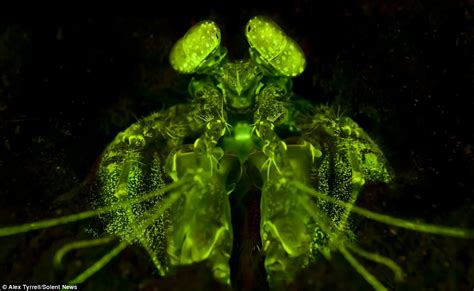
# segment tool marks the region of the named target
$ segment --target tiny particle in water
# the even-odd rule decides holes
[[[58,27],[56,34],[56,40],[61,41],[59,40],[63,40],[64,36],[63,34],[63,30],[62,27]]]

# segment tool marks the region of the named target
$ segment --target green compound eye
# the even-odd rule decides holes
[[[246,36],[251,49],[251,55],[258,63],[266,67],[270,67],[278,75],[289,77],[294,77],[301,74],[304,71],[306,63],[305,57],[301,49],[296,42],[286,35],[278,25],[268,18],[264,16],[256,16],[249,21],[246,27]]]
[[[175,70],[180,73],[194,73],[203,65],[210,55],[214,53],[220,46],[221,38],[220,30],[216,23],[210,20],[206,20],[198,23],[189,29],[185,35],[176,42],[170,53],[170,63]]]

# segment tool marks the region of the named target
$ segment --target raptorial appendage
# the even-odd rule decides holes
[[[98,188],[101,193],[97,207],[110,206],[119,203],[125,204],[124,208],[103,216],[107,225],[106,232],[118,236],[129,244],[137,243],[145,248],[161,275],[165,275],[175,266],[185,265],[207,260],[217,279],[226,284],[230,284],[230,274],[228,263],[232,245],[232,234],[230,222],[230,214],[226,189],[226,168],[217,169],[216,164],[211,165],[215,169],[205,168],[198,162],[198,154],[187,150],[188,146],[182,146],[183,139],[188,136],[194,136],[203,130],[201,125],[193,119],[195,106],[172,107],[167,111],[156,113],[133,125],[118,135],[104,152],[98,171]],[[163,193],[158,193],[153,197],[139,203],[126,205],[127,201],[133,201],[141,196],[167,187],[166,184],[177,186],[170,191],[169,198],[164,198]]]
[[[237,161],[226,157],[221,160],[219,168],[213,163],[214,170],[202,168],[196,156],[201,155],[192,151],[179,151],[172,157],[173,163],[168,165],[168,170],[178,183],[181,179],[187,183],[181,190],[183,194],[176,207],[170,211],[173,221],[168,242],[168,253],[172,264],[177,266],[206,261],[213,273],[215,278],[225,284],[230,284],[230,273],[229,262],[233,237],[230,213],[230,207],[227,195],[231,183],[228,179],[229,174]]]
[[[353,235],[347,221],[353,205],[366,182],[389,182],[392,177],[386,161],[380,149],[360,127],[348,117],[337,117],[328,106],[314,107],[312,116],[298,122],[301,133],[300,143],[287,145],[286,158],[289,166],[283,171],[273,171],[269,174],[262,171],[262,176],[267,176],[262,192],[262,240],[266,256],[265,264],[270,283],[275,287],[290,283],[296,274],[310,263],[318,260],[321,255],[329,259],[332,250],[341,251],[345,246],[353,244]],[[300,189],[303,184],[307,188],[348,204],[343,206],[312,197]]]
[[[293,280],[295,276],[308,262],[307,256],[311,246],[313,223],[310,216],[305,210],[304,206],[299,199],[298,190],[291,183],[296,180],[304,184],[308,184],[310,180],[311,158],[312,145],[300,139],[300,143],[287,145],[286,156],[287,166],[278,171],[275,167],[271,169],[269,174],[263,166],[261,172],[263,182],[261,204],[261,228],[260,228],[263,250],[265,254],[265,267],[271,287],[283,286]],[[252,157],[251,162],[258,167],[265,164],[267,159],[266,155],[262,153]]]

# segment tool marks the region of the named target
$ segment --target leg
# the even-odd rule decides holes
[[[200,125],[203,129],[203,133],[194,143],[194,151],[199,155],[195,156],[200,159],[201,164],[206,167],[210,167],[212,172],[214,168],[214,164],[217,164],[222,154],[222,149],[215,148],[220,138],[225,134],[226,130],[230,130],[229,125],[226,120],[226,114],[224,110],[224,98],[221,92],[216,88],[211,79],[205,77],[201,79],[193,80],[190,85],[190,94],[193,98],[193,117],[196,123]],[[206,162],[210,166],[205,166]]]
[[[106,237],[102,237],[95,239],[79,241],[75,241],[67,244],[61,247],[56,253],[54,257],[54,265],[57,267],[61,266],[63,257],[68,253],[73,250],[75,250],[83,248],[87,248],[97,246],[104,244],[106,244],[112,241],[117,238],[112,236],[104,236]]]
[[[291,80],[284,78],[276,78],[259,91],[257,98],[258,107],[254,115],[254,133],[263,141],[262,152],[267,156],[267,160],[263,166],[268,168],[267,177],[269,176],[270,167],[274,167],[279,173],[283,168],[288,167],[288,158],[286,153],[287,149],[286,143],[281,140],[279,136],[275,132],[275,126],[287,117],[287,102],[289,98],[288,92],[291,85]]]
[[[128,245],[127,243],[123,242],[121,242],[118,246],[113,249],[94,264],[76,277],[69,282],[69,284],[74,285],[82,283],[101,269],[115,257],[121,253]]]

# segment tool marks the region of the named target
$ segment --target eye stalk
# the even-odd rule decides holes
[[[249,21],[245,31],[247,40],[250,46],[250,52],[252,59],[260,65],[268,70],[271,75],[290,77],[295,77],[299,75],[304,71],[306,64],[304,53],[296,42],[284,33],[284,32],[277,24],[267,17],[263,16],[256,16]]]
[[[177,41],[173,47],[170,54],[170,62],[172,66],[177,72],[185,74],[196,73],[196,72],[203,73],[211,69],[221,62],[227,54],[226,49],[220,45],[221,43],[221,35],[220,30],[216,23],[210,20],[206,20],[198,23],[189,29],[184,36]]]

